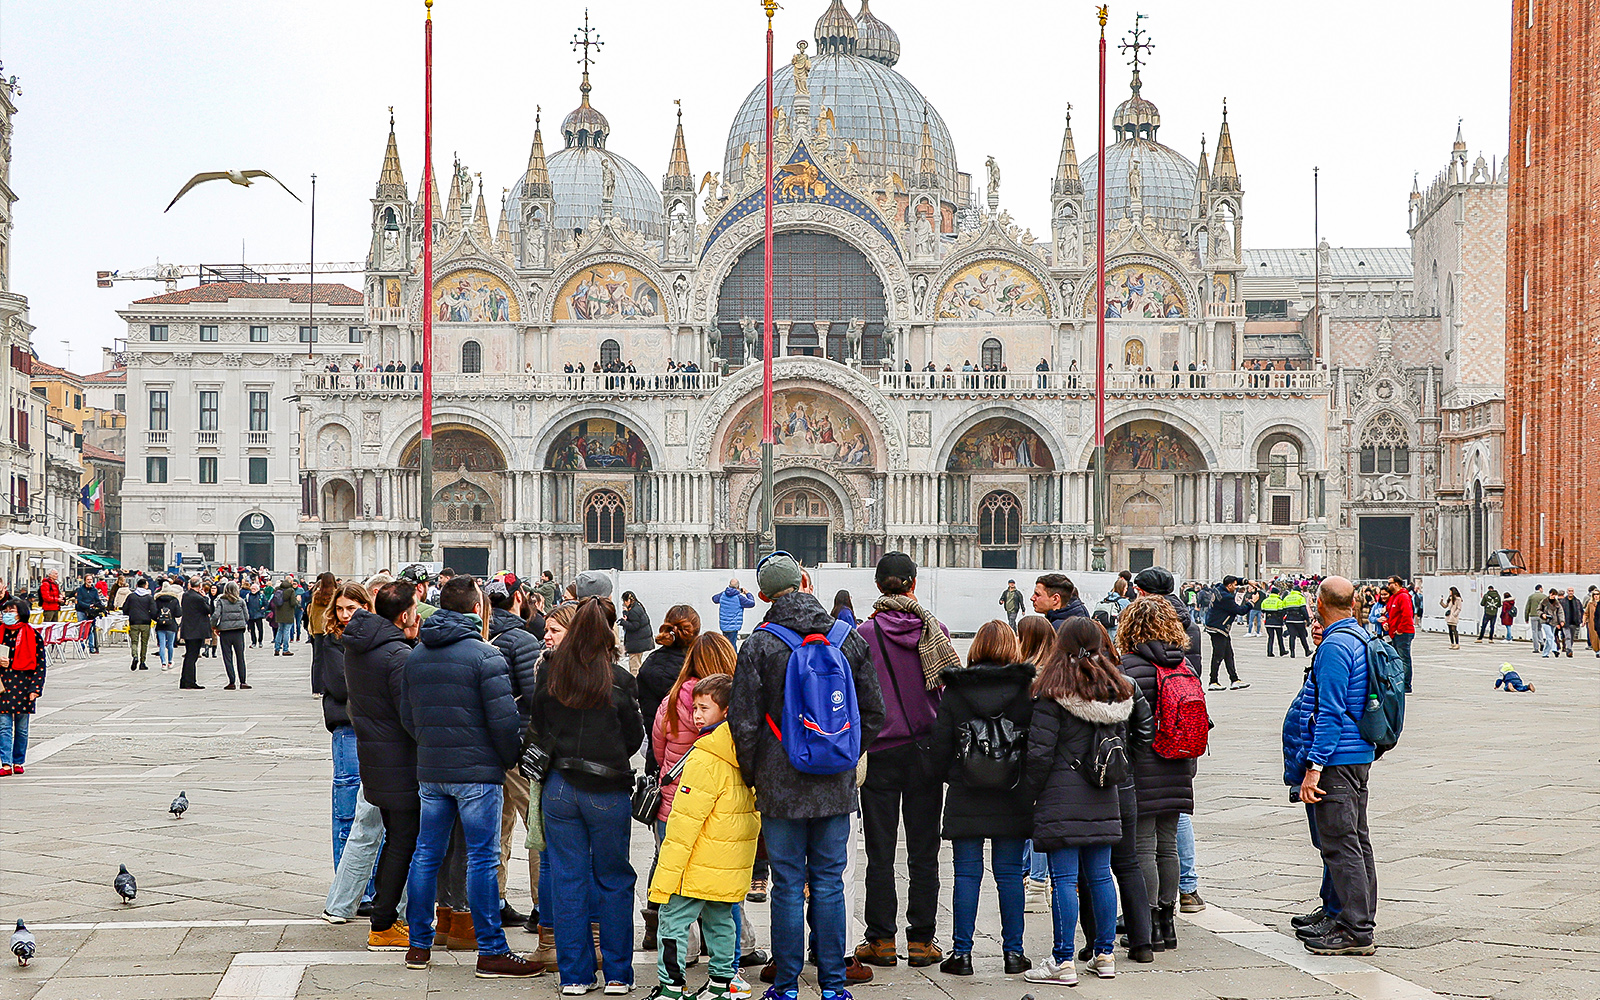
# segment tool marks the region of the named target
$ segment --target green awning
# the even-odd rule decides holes
[[[83,561],[105,569],[116,569],[120,567],[120,559],[95,553],[86,552],[75,554],[75,557]]]

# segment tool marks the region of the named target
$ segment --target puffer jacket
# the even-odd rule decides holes
[[[944,839],[989,838],[1028,838],[1033,828],[1033,803],[1025,786],[1010,790],[969,788],[962,779],[957,762],[962,728],[972,719],[1002,716],[1024,731],[1031,722],[1034,709],[1030,689],[1035,673],[1034,665],[1027,663],[978,663],[944,670],[941,676],[945,686],[932,733],[929,769],[949,784],[945,797],[941,835]]]
[[[483,639],[475,621],[460,613],[441,609],[424,621],[419,631],[419,643],[408,655],[403,674],[403,720],[418,745],[417,777],[420,782],[502,784],[505,772],[516,763],[520,753],[519,719],[504,655]]]
[[[1304,685],[1313,687],[1314,713],[1311,741],[1305,752],[1305,761],[1323,766],[1369,763],[1375,759],[1375,747],[1360,736],[1359,719],[1365,710],[1368,680],[1366,636],[1352,618],[1345,618],[1327,627],[1318,646]]]
[[[633,775],[630,760],[643,742],[645,730],[639,711],[636,680],[621,664],[611,664],[612,682],[609,701],[599,707],[575,709],[565,706],[550,693],[548,665],[540,669],[531,707],[530,732],[532,740],[545,749],[563,778],[578,789],[596,792],[627,792],[633,788]],[[584,761],[610,770],[614,776],[605,776],[561,766],[563,760]]]
[[[1282,729],[1284,769],[1284,783],[1289,786],[1299,786],[1304,778],[1307,763],[1306,756],[1313,742],[1316,700],[1315,687],[1311,678],[1311,664],[1307,665],[1302,686],[1297,692],[1286,714]]]
[[[520,617],[505,609],[493,609],[489,624],[491,642],[504,656],[507,662],[513,695],[516,701],[522,726],[526,727],[530,716],[532,695],[536,685],[538,665],[543,651],[543,645],[524,629],[524,622]]]
[[[940,691],[928,691],[917,646],[924,629],[921,617],[905,611],[885,610],[876,612],[858,626],[857,630],[866,645],[876,671],[885,709],[885,721],[881,731],[868,749],[873,752],[884,751],[924,739],[932,732],[940,701]],[[948,628],[941,626],[948,638]],[[886,651],[889,662],[883,662]]]
[[[650,652],[655,644],[655,635],[648,612],[640,601],[635,599],[630,607],[622,610],[620,619],[623,635],[624,652],[629,654]]]
[[[213,604],[211,619],[212,627],[219,632],[244,630],[248,625],[246,604],[243,599],[232,601],[219,597]]]
[[[1034,803],[1032,839],[1036,850],[1047,851],[1064,848],[1114,843],[1121,839],[1122,829],[1118,787],[1099,788],[1089,782],[1074,763],[1090,751],[1095,725],[1127,724],[1135,704],[1132,698],[1116,702],[1093,702],[1075,698],[1070,700],[1036,699],[1030,723],[1024,777],[1028,792]]]
[[[1190,607],[1173,595],[1169,594],[1163,596],[1173,608],[1188,637],[1189,644],[1184,655],[1190,669],[1198,677],[1203,677],[1201,662],[1200,627]],[[1155,703],[1154,699],[1150,699],[1152,707]]]
[[[688,650],[673,646],[661,646],[644,659],[636,678],[641,719],[654,721],[661,704],[668,695],[681,670]],[[645,755],[646,772],[655,775],[657,762],[652,734],[647,731],[647,738],[652,739]]]
[[[147,588],[139,588],[125,594],[121,609],[128,619],[130,626],[146,626],[151,625],[154,617],[155,599]]]
[[[267,603],[271,594],[260,591],[248,591],[244,595],[249,620],[259,620],[267,617]]]
[[[1190,813],[1194,811],[1193,779],[1197,769],[1195,759],[1166,759],[1150,751],[1133,757],[1133,771],[1137,795],[1138,809],[1141,816],[1171,812]],[[1181,666],[1186,658],[1181,650],[1159,642],[1142,643],[1134,650],[1123,655],[1120,666],[1124,674],[1140,688],[1145,700],[1152,708],[1159,703],[1156,664],[1171,667]]]
[[[399,810],[418,810],[417,744],[404,726],[403,673],[412,642],[397,625],[365,609],[357,610],[342,634],[347,699],[347,710],[356,733],[363,796],[375,807]]]
[[[750,887],[750,871],[754,863],[761,822],[754,796],[739,767],[728,726],[720,723],[696,741],[684,768],[677,804],[669,819],[649,891],[649,901],[664,904],[673,895],[720,902],[741,902]]]
[[[740,632],[743,628],[745,610],[755,606],[755,598],[747,592],[729,586],[720,593],[713,596],[713,602],[719,606],[719,627],[722,632]]]
[[[340,727],[351,725],[351,718],[347,707],[348,693],[344,660],[345,650],[338,632],[326,632],[312,636],[314,656],[313,672],[320,682],[323,695],[321,699],[325,724],[329,731],[333,732]]]
[[[163,589],[153,600],[153,624],[157,631],[177,632],[182,616],[180,599],[182,593],[174,588],[169,587]]]
[[[652,721],[649,745],[657,773],[665,774],[688,752],[700,735],[693,722],[693,692],[698,679],[690,677],[685,680],[675,704],[666,698],[662,700]],[[678,782],[661,785],[662,800],[657,819],[663,820],[668,818]],[[675,733],[670,729],[669,713],[676,716],[677,726]]]
[[[741,768],[756,789],[758,805],[764,815],[788,819],[825,818],[854,812],[859,807],[854,770],[834,775],[812,775],[796,770],[767,722],[768,715],[777,720],[783,715],[789,648],[778,636],[757,628],[739,649],[728,719]],[[884,725],[884,702],[866,644],[858,632],[851,631],[840,647],[851,669],[861,723],[862,748],[871,746]],[[796,591],[776,597],[764,619],[804,635],[828,632],[834,621],[813,595]]]
[[[1075,596],[1061,608],[1052,610],[1045,613],[1046,619],[1051,623],[1052,627],[1059,628],[1061,622],[1074,617],[1090,617],[1088,610],[1079,596]]]

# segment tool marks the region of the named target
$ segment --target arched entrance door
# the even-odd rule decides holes
[[[828,501],[818,489],[804,485],[780,494],[774,505],[774,523],[777,548],[791,553],[803,566],[814,566],[829,560],[829,531],[833,512]]]
[[[273,522],[267,515],[257,512],[246,515],[239,524],[239,552],[238,561],[241,566],[247,566],[274,569],[274,554],[275,546]]]

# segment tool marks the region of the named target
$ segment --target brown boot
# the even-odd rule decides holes
[[[477,960],[475,974],[477,978],[531,978],[541,974],[546,970],[543,965],[512,953],[498,955],[479,955]]]
[[[477,951],[477,943],[474,922],[470,911],[454,911],[451,928],[446,941],[446,948],[451,950]]]
[[[454,911],[448,907],[436,906],[434,933],[432,948],[447,948],[447,940],[453,925]]]
[[[894,967],[898,962],[896,943],[893,939],[868,939],[858,946],[854,954],[861,962],[882,967]]]
[[[644,927],[644,931],[640,949],[646,951],[652,951],[657,950],[657,935],[659,915],[659,911],[648,907],[641,910]]]
[[[532,956],[532,960],[541,964],[548,968],[555,968],[557,964],[557,955],[554,940],[553,929],[541,926],[539,930],[539,943]]]
[[[908,951],[907,964],[913,967],[926,967],[940,962],[943,957],[941,949],[934,942],[930,941],[908,941]]]

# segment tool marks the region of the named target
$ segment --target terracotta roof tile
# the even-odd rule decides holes
[[[221,303],[233,298],[286,299],[299,304],[307,303],[314,288],[316,304],[361,305],[365,300],[361,293],[345,285],[333,283],[318,283],[314,286],[309,283],[215,282],[133,301],[135,305],[178,305],[196,303]]]
[[[106,385],[126,385],[127,375],[126,369],[118,368],[89,374],[82,377],[82,381],[87,385],[101,384]]]
[[[82,457],[87,460],[110,461],[125,463],[125,457],[101,448],[85,441],[82,447]]]

